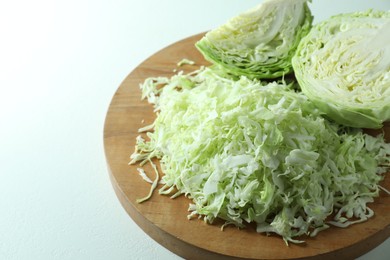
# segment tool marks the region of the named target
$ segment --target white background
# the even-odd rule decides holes
[[[103,126],[106,112],[112,96],[126,75],[145,59],[163,47],[185,37],[211,29],[223,23],[230,17],[258,4],[261,0],[200,0],[196,1],[174,0],[159,1],[145,0],[70,0],[66,1],[46,0],[27,1],[27,0],[0,1],[0,217],[0,259],[181,259],[147,236],[131,219],[121,206],[115,195],[108,177],[103,148]],[[386,10],[390,9],[390,0],[314,0],[311,6],[316,22],[336,13],[364,10],[370,7]],[[383,259],[390,254],[390,239],[360,259]]]

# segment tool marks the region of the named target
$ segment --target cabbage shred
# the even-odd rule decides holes
[[[178,73],[170,78],[164,77],[148,78],[141,86],[143,97],[155,106],[156,118],[153,124],[145,128],[147,137],[138,137],[131,163],[146,162],[158,157],[164,175],[161,180],[165,183],[158,191],[162,194],[185,195],[191,199],[189,217],[201,216],[207,223],[212,223],[217,217],[239,227],[255,222],[259,233],[277,233],[287,242],[303,242],[296,237],[303,235],[314,235],[332,225],[343,227],[366,220],[374,214],[367,204],[373,201],[380,191],[379,183],[390,165],[390,144],[385,143],[383,136],[371,137],[358,129],[348,128],[331,122],[323,118],[321,113],[311,101],[301,92],[295,92],[294,86],[283,81],[267,83],[241,76],[237,81],[218,76],[212,69],[202,68],[190,74]]]

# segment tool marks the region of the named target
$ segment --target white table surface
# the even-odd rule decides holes
[[[185,37],[214,28],[240,12],[258,4],[261,0],[232,1],[220,0],[200,0],[196,1],[172,0],[161,1],[153,0],[70,0],[66,1],[46,0],[15,0],[0,2],[0,222],[0,259],[182,259],[154,241],[136,225],[121,206],[114,193],[108,176],[103,147],[103,127],[106,111],[112,96],[126,75],[146,58],[165,46]],[[311,6],[316,22],[333,14],[375,8],[385,10],[390,10],[390,0],[314,0]],[[386,259],[390,254],[390,238],[376,249],[361,257],[361,259]]]

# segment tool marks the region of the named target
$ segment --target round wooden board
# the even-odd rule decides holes
[[[105,152],[112,184],[121,203],[131,217],[148,235],[173,252],[187,259],[303,259],[327,259],[332,256],[341,259],[351,259],[359,256],[376,247],[390,236],[390,197],[383,192],[370,207],[375,211],[375,216],[366,222],[343,229],[334,227],[319,233],[315,238],[303,237],[306,243],[297,245],[293,244],[286,246],[283,240],[277,236],[268,236],[256,233],[254,228],[238,229],[232,226],[227,226],[222,232],[220,223],[210,225],[198,219],[192,220],[187,220],[189,200],[183,196],[174,199],[155,193],[149,201],[140,204],[136,203],[136,199],[143,197],[149,192],[150,186],[138,174],[137,169],[138,165],[128,165],[129,157],[133,152],[138,129],[153,122],[155,117],[152,105],[141,99],[141,93],[138,85],[148,77],[173,75],[175,69],[187,72],[195,70],[201,65],[208,64],[193,45],[204,34],[200,34],[185,39],[169,46],[156,53],[146,60],[130,73],[120,86],[114,96],[108,110],[104,128],[104,140]],[[176,63],[185,58],[196,61],[196,65],[185,65],[178,68]],[[390,128],[388,123],[384,128],[387,140],[389,140]],[[382,185],[390,190],[390,178],[386,178]],[[153,171],[147,166],[145,170],[153,176]]]

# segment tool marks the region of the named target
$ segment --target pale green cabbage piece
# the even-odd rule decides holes
[[[275,78],[280,77],[292,72],[291,60],[301,38],[309,32],[312,22],[312,16],[306,0],[267,0],[259,5],[243,13],[232,18],[224,24],[217,28],[208,32],[196,45],[204,57],[226,73],[235,76],[239,76],[244,75],[250,78]]]
[[[384,122],[390,120],[390,11],[380,11],[368,10],[366,11],[336,15],[314,26],[310,32],[300,43],[293,60],[294,72],[303,92],[330,118],[346,126],[369,128],[380,128]]]
[[[204,68],[187,75],[179,73],[171,78],[159,77],[147,79],[141,86],[144,97],[154,104],[157,116],[153,124],[144,128],[147,132],[146,136],[137,138],[136,150],[131,157],[131,163],[146,162],[154,158],[159,159],[164,175],[162,179],[165,184],[160,190],[161,194],[185,195],[192,199],[189,217],[201,216],[210,224],[217,218],[224,219],[226,223],[244,227],[246,223],[256,222],[258,232],[275,233],[283,237],[285,241],[302,242],[295,237],[302,235],[314,235],[331,225],[345,226],[368,219],[373,213],[367,205],[378,195],[379,183],[390,164],[390,144],[385,143],[382,136],[374,137],[364,134],[360,130],[346,128],[327,121],[305,95],[282,82],[264,83],[243,77],[236,81],[220,77],[212,69]],[[327,219],[333,213],[337,213],[330,223]]]

